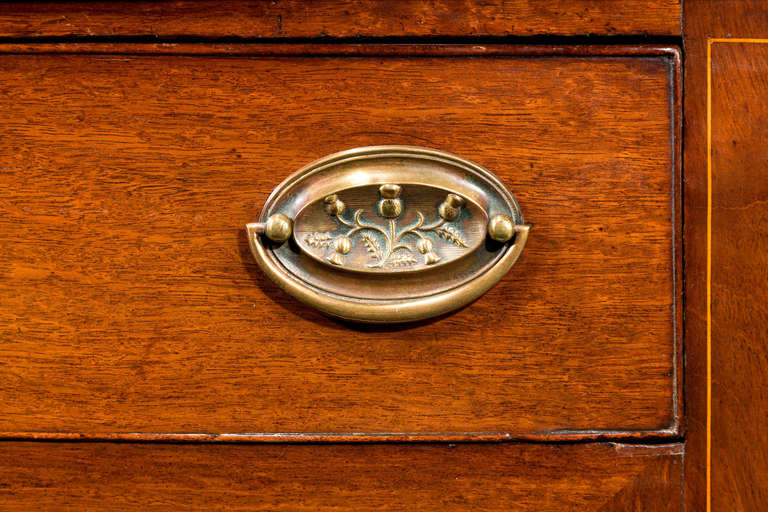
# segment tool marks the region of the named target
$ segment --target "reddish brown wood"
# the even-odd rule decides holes
[[[169,510],[348,510],[363,511],[396,510],[490,511],[505,510],[548,512],[568,510],[615,512],[641,511],[656,512],[681,511],[682,446],[672,445],[628,449],[622,445],[420,445],[282,445],[153,445],[78,443],[3,443],[0,453],[0,500],[3,510]]]
[[[533,439],[606,436],[666,436],[678,434],[675,256],[675,52],[656,48],[595,49],[595,56],[535,57],[543,50],[507,49],[508,56],[420,56],[366,56],[239,56],[151,55],[145,54],[8,54],[0,56],[0,162],[0,236],[4,256],[0,264],[0,356],[0,430],[17,437],[59,432],[100,438],[129,433],[400,433],[433,438],[438,435]],[[259,272],[252,260],[242,229],[275,185],[295,169],[324,154],[355,146],[386,143],[426,145],[451,151],[487,166],[509,184],[535,228],[517,268],[487,295],[456,314],[432,322],[396,328],[355,326],[331,321],[284,295]]]
[[[768,411],[767,377],[768,359],[765,336],[768,331],[768,201],[768,163],[759,148],[764,148],[767,134],[764,124],[768,110],[765,99],[768,95],[768,37],[760,43],[712,43],[712,241],[711,245],[712,273],[711,333],[712,348],[712,506],[716,510],[729,506],[736,510],[756,510],[768,504],[768,455],[766,451],[765,430]]]
[[[229,37],[263,38],[310,37],[451,36],[612,35],[681,35],[681,0],[627,0],[619,3],[591,0],[566,0],[543,2],[532,0],[506,0],[502,2],[470,2],[454,0],[392,2],[385,0],[315,0],[310,3],[300,0],[262,1],[188,1],[167,2],[11,2],[0,4],[0,36],[12,37],[65,36],[149,36],[170,37],[179,36],[212,38]]]
[[[686,252],[687,294],[686,317],[688,432],[686,463],[686,499],[689,510],[763,510],[768,499],[764,484],[768,479],[765,439],[766,413],[768,409],[765,338],[768,324],[766,287],[768,210],[764,201],[768,195],[768,166],[764,158],[768,55],[768,14],[762,1],[692,1],[686,3],[686,46],[688,51],[686,81]],[[711,426],[707,424],[708,397],[707,324],[707,256],[711,255]],[[707,164],[711,154],[711,244],[707,240]],[[707,108],[708,39],[723,39],[711,43],[711,110]],[[711,114],[711,152],[707,150],[707,113]],[[711,432],[711,465],[707,459],[707,433]],[[711,470],[711,498],[707,498],[708,466]],[[762,42],[736,42],[736,38],[760,38]]]

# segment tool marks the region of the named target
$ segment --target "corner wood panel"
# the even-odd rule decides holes
[[[517,0],[501,2],[470,2],[455,0],[392,2],[385,0],[314,0],[309,7],[303,0],[259,1],[211,1],[189,0],[182,2],[4,2],[0,11],[0,37],[62,37],[75,36],[100,37],[130,36],[219,38],[226,37],[250,38],[440,36],[625,35],[652,35],[679,36],[681,29],[681,6],[679,0],[627,0],[620,3],[583,0],[562,0],[543,3],[532,0]]]
[[[765,294],[768,212],[765,203],[768,192],[765,157],[765,98],[768,91],[768,12],[762,2],[745,1],[737,2],[686,2],[686,229],[686,393],[688,420],[686,446],[686,508],[693,510],[762,510],[768,500],[764,483],[768,474],[764,428],[768,403],[765,392],[768,363],[764,336],[768,326]]]
[[[766,130],[763,124],[767,109],[756,109],[768,93],[768,39],[733,41],[716,39],[709,42],[709,174],[710,180],[709,239],[709,384],[710,484],[717,492],[711,494],[710,503],[715,511],[731,506],[735,511],[757,509],[768,501],[768,494],[761,483],[768,474],[764,429],[768,399],[764,391],[768,382],[765,371],[768,366],[765,335],[768,324],[765,285],[768,274],[768,185],[766,160],[755,148],[765,148]],[[737,437],[733,435],[733,425],[739,425]]]
[[[568,439],[676,436],[679,432],[679,266],[678,53],[675,49],[648,47],[470,47],[119,45],[9,45],[0,47],[0,114],[3,128],[0,231],[5,249],[0,278],[2,349],[0,430],[5,437],[30,438],[266,440]],[[267,280],[252,261],[242,227],[253,218],[271,190],[289,173],[317,157],[346,148],[384,143],[432,146],[471,158],[495,172],[514,190],[536,230],[517,269],[481,299],[451,316],[407,327],[362,327],[334,322],[290,299]]]
[[[500,445],[300,445],[211,445],[64,443],[3,443],[0,452],[0,506],[6,511],[107,509],[112,511],[133,510],[309,510],[313,511],[350,510],[360,511],[403,510],[560,512],[564,510],[612,512],[677,512],[681,511],[682,445]]]
[[[765,426],[768,415],[767,375],[768,353],[765,336],[768,331],[768,177],[768,165],[764,153],[767,132],[764,123],[768,110],[763,104],[768,92],[768,39],[749,41],[710,40],[710,215],[709,332],[710,374],[710,473],[712,487],[719,491],[711,495],[712,509],[755,510],[768,503],[768,492],[762,484],[768,476],[768,459],[765,454]],[[738,436],[733,435],[734,425],[738,425]]]

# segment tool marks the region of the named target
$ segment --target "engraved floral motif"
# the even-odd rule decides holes
[[[400,196],[402,189],[399,185],[386,184],[379,187],[379,200],[375,208],[380,217],[387,220],[385,225],[363,219],[363,209],[355,210],[351,219],[344,218],[345,204],[335,193],[324,198],[326,213],[337,221],[340,227],[348,228],[346,232],[337,235],[332,232],[317,232],[307,233],[304,237],[304,241],[309,247],[333,249],[326,258],[332,265],[344,266],[344,256],[350,252],[354,240],[360,240],[369,258],[368,268],[403,268],[415,265],[418,261],[412,247],[402,242],[405,237],[410,236],[418,238],[416,249],[423,257],[424,265],[432,265],[440,261],[441,257],[434,247],[434,242],[424,235],[432,232],[445,243],[466,249],[468,246],[460,230],[447,223],[457,219],[466,200],[455,194],[448,194],[438,208],[438,219],[428,225],[424,215],[420,212],[416,211],[417,221],[408,226],[398,227],[398,219],[404,212],[404,205]],[[385,247],[379,242],[382,238],[385,242]]]
[[[306,235],[304,239],[307,244],[311,247],[329,247],[333,242],[334,238],[330,233],[326,232],[319,232],[317,233],[313,233]]]

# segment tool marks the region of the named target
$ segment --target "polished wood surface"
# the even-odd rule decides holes
[[[663,512],[681,511],[682,445],[640,446],[597,444],[552,446],[548,445],[488,444],[450,445],[214,445],[55,443],[3,443],[0,453],[0,508],[6,511],[51,510],[173,510],[366,511],[393,510],[492,511],[503,510],[553,512],[568,510],[612,512]]]
[[[768,206],[768,167],[764,156],[768,85],[768,15],[764,2],[748,1],[686,1],[687,80],[686,85],[686,228],[687,296],[686,315],[688,430],[686,461],[686,498],[688,510],[763,511],[767,502],[768,461],[765,445],[766,412],[768,408],[765,334],[768,329],[766,274],[768,263]],[[708,206],[708,174],[711,178],[711,210]],[[708,258],[711,263],[711,274],[706,273]],[[712,224],[708,240],[708,221]]]
[[[229,0],[211,1],[187,1],[170,2],[130,1],[95,2],[3,2],[0,6],[0,37],[63,37],[67,36],[100,37],[128,36],[234,38],[453,36],[614,35],[679,35],[681,31],[681,0],[626,0],[618,3],[598,0],[563,0],[543,2],[532,0],[506,0],[502,2],[467,2],[462,0],[414,1],[366,0],[317,0],[245,1]]]
[[[767,131],[763,124],[768,114],[768,38],[758,43],[713,43],[711,49],[712,78],[711,97],[712,140],[711,163],[712,175],[711,300],[712,463],[713,507],[717,510],[729,506],[733,510],[757,510],[768,504],[768,455],[765,448],[766,421],[768,417],[768,374],[768,354],[765,337],[768,332],[768,198],[768,163],[764,155]],[[732,434],[737,425],[738,435]]]
[[[249,56],[116,54],[7,54],[0,56],[1,196],[0,234],[4,256],[0,265],[0,352],[0,429],[7,437],[61,432],[94,437],[123,433],[330,433],[471,434],[504,439],[566,437],[676,435],[678,423],[675,263],[676,187],[674,88],[676,53],[670,49],[617,48],[600,50],[602,58],[555,55],[540,59],[510,47],[504,55],[464,57]],[[242,226],[255,219],[269,192],[289,173],[316,158],[341,149],[374,144],[413,144],[441,148],[469,158],[496,172],[518,197],[527,220],[535,224],[523,257],[507,278],[471,306],[436,321],[396,328],[355,326],[332,321],[283,294],[258,270],[250,254]]]

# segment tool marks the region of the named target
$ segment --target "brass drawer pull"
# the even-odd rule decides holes
[[[415,321],[455,310],[479,297],[507,273],[519,256],[527,240],[530,226],[523,223],[522,213],[514,197],[495,175],[478,165],[443,151],[407,146],[379,146],[351,149],[322,158],[289,177],[274,190],[261,211],[260,221],[246,225],[251,251],[262,270],[286,292],[327,314],[354,321],[384,323]]]

